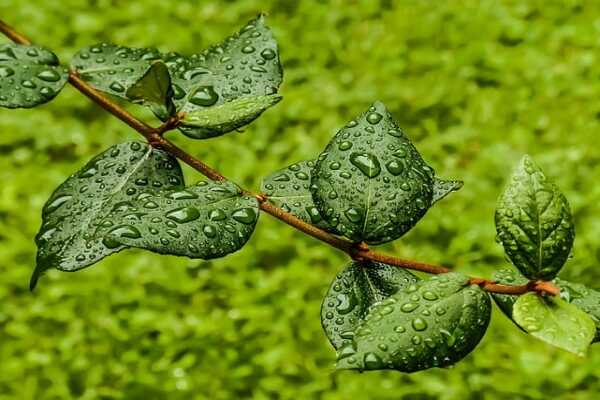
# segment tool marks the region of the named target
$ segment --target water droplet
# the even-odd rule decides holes
[[[236,211],[232,214],[232,218],[237,221],[248,225],[253,224],[255,221],[257,216],[255,210],[251,208],[243,208]]]
[[[125,91],[125,87],[120,84],[121,83],[114,81],[116,82],[112,82],[109,86],[110,89],[116,92],[123,92]]]
[[[376,156],[369,153],[352,153],[350,156],[350,160],[353,165],[357,167],[360,171],[368,177],[373,178],[380,174],[381,169],[380,164]]]
[[[427,328],[427,324],[425,320],[419,317],[416,317],[412,322],[412,326],[415,331],[422,331],[426,329]]]
[[[49,82],[56,82],[60,80],[61,76],[57,71],[53,70],[45,70],[37,74],[37,77],[42,80]]]
[[[189,101],[194,104],[202,106],[210,106],[214,105],[217,101],[219,96],[214,90],[213,86],[204,86],[197,89],[195,93],[190,97]]]
[[[214,238],[216,236],[217,232],[216,228],[210,225],[206,225],[203,227],[203,231],[206,236],[210,238]]]
[[[393,175],[396,176],[402,173],[404,166],[402,163],[395,160],[391,160],[393,161],[389,161],[386,165],[387,170]]]
[[[108,248],[116,248],[122,245],[114,238],[126,238],[137,239],[141,237],[140,233],[135,227],[128,225],[122,225],[114,228],[109,231],[107,236],[103,239],[103,244]]]
[[[227,217],[224,211],[220,209],[213,209],[209,214],[209,219],[213,220],[214,221],[218,221],[225,220]]]
[[[13,75],[14,74],[14,70],[6,66],[0,66],[0,78],[5,78]]]
[[[276,53],[274,50],[267,48],[260,53],[263,58],[267,60],[271,60],[275,58],[276,57]]]
[[[406,303],[401,306],[401,310],[404,312],[411,312],[415,310],[418,306],[418,304],[412,303]]]
[[[365,368],[370,369],[378,369],[382,367],[383,367],[383,363],[380,357],[376,354],[372,352],[369,352],[365,354],[364,358],[364,362]]]
[[[248,54],[253,53],[255,50],[255,48],[251,46],[248,45],[248,46],[243,47],[242,50],[243,53]]]
[[[58,197],[54,199],[46,205],[45,210],[47,213],[51,213],[58,209],[61,206],[70,200],[71,200],[72,196],[70,195],[64,195]]]
[[[369,123],[374,125],[380,122],[383,116],[380,114],[376,112],[372,112],[368,114],[366,118]]]
[[[195,207],[187,206],[189,207],[184,207],[173,210],[167,213],[166,217],[178,223],[186,223],[198,219],[200,215],[199,211]]]
[[[353,146],[352,142],[346,141],[342,141],[338,146],[339,150],[344,151],[348,150],[349,149]]]
[[[362,220],[362,216],[360,212],[354,208],[350,208],[345,211],[346,218],[347,217],[351,222],[356,223],[360,222]]]

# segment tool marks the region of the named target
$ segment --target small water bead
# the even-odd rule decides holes
[[[267,48],[263,50],[260,53],[263,58],[267,60],[271,60],[275,58],[276,56],[276,52],[273,50],[269,48]]]
[[[246,54],[250,54],[254,52],[255,50],[256,49],[252,46],[248,45],[248,46],[243,47],[241,51]]]
[[[109,86],[110,89],[116,92],[118,92],[120,93],[125,91],[125,87],[118,82],[114,81],[116,82],[112,82]]]
[[[226,219],[227,217],[224,211],[220,209],[213,209],[209,214],[209,219],[213,220],[214,221],[221,221]]]
[[[34,89],[38,86],[35,83],[29,80],[23,80],[21,83],[22,86],[26,88],[33,89]]]
[[[338,149],[342,151],[345,151],[349,149],[353,146],[352,142],[348,141],[343,141],[338,145]]]
[[[423,331],[428,328],[426,327],[428,326],[425,320],[419,317],[417,317],[411,322],[412,326],[415,331]]]
[[[357,223],[361,221],[362,217],[361,213],[357,210],[353,208],[350,208],[344,212],[345,216],[352,222]]]
[[[206,236],[210,238],[214,238],[217,234],[217,232],[216,228],[211,225],[205,225],[203,228],[203,232]]]
[[[15,71],[13,69],[6,66],[0,66],[0,78],[6,78],[11,76],[14,75]]]
[[[366,118],[369,123],[374,125],[380,122],[383,117],[380,113],[376,112],[372,112],[368,114]]]
[[[393,175],[395,176],[399,175],[403,172],[404,168],[404,166],[402,163],[395,160],[390,160],[386,165],[387,170]]]
[[[419,305],[415,303],[406,303],[401,306],[401,311],[408,313],[414,311]]]
[[[141,237],[141,233],[134,227],[129,225],[122,225],[114,228],[109,231],[107,236],[103,239],[103,244],[108,248],[116,248],[122,245],[114,238],[126,238],[137,239]]]

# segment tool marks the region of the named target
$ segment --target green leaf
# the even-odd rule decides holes
[[[213,107],[203,108],[187,113],[181,122],[184,126],[201,128],[210,131],[228,132],[236,129],[251,122],[259,116],[267,109],[280,101],[282,97],[278,95],[264,95],[262,96],[242,97]]]
[[[148,73],[154,61],[161,59],[162,54],[153,48],[129,48],[110,43],[100,43],[80,50],[73,58],[71,62],[72,68],[76,70],[81,78],[98,90],[127,100],[133,100],[128,95],[128,90],[134,86],[139,80],[147,76],[146,83],[155,77],[155,73],[161,70]],[[164,86],[164,76],[160,78],[161,82],[160,86]],[[135,96],[139,95],[139,91],[134,89]]]
[[[250,98],[244,106],[246,114],[244,117],[239,116],[224,123],[211,123],[205,126],[180,126],[180,130],[189,137],[200,139],[218,136],[248,124],[270,105],[276,104],[276,97],[262,97],[275,94],[282,80],[282,69],[279,61],[278,46],[269,28],[265,25],[264,16],[261,15],[249,23],[237,33],[226,39],[220,44],[187,58],[174,53],[165,56],[165,61],[169,66],[173,81],[175,94],[174,99],[177,111],[194,115],[199,112],[198,125],[203,121],[202,110],[227,103],[237,99]],[[222,109],[211,114],[211,118],[227,119]]]
[[[533,292],[530,292],[520,296],[514,304],[513,315],[515,322],[531,335],[550,344],[581,356],[582,357],[596,334],[596,327],[593,320],[583,311],[577,307],[555,296],[543,297]]]
[[[469,278],[459,273],[448,273],[418,282],[398,292],[370,309],[366,318],[355,331],[352,339],[338,350],[337,368],[365,370],[394,369],[405,372],[412,372],[433,367],[442,367],[450,365],[460,360],[476,347],[486,331],[491,315],[491,304],[488,295],[477,286],[468,284]]]
[[[529,157],[525,156],[511,178],[510,183],[500,198],[495,217],[496,226],[498,237],[511,261],[527,278],[534,279],[549,280],[555,277],[569,256],[575,235],[571,214],[567,200],[554,183],[545,176],[540,168]]]
[[[0,106],[8,108],[30,108],[47,102],[52,99],[61,91],[68,79],[68,71],[59,65],[58,57],[43,47],[14,44],[0,45]]]
[[[432,204],[435,178],[433,169],[427,165],[410,141],[405,135],[382,103],[377,102],[364,113],[340,130],[318,158],[311,180],[311,190],[316,207],[324,218],[341,234],[357,242],[362,240],[373,245],[395,240],[412,228]]]
[[[593,343],[600,341],[600,292],[578,283],[574,283],[563,279],[555,278],[552,282],[560,288],[560,297],[564,300],[576,306],[583,311],[587,313],[594,322],[596,326],[596,334]],[[517,271],[507,268],[497,271],[492,278],[500,284],[519,285],[525,284],[529,281]],[[513,321],[516,325],[520,327],[513,319],[513,307],[519,296],[517,295],[511,295],[492,293],[493,299],[506,316]]]
[[[126,247],[139,247],[160,253],[207,259],[222,256],[237,250],[250,238],[258,216],[257,200],[243,195],[238,187],[228,182],[201,183],[185,188],[181,168],[173,157],[146,144],[133,142],[116,145],[94,158],[81,170],[66,180],[54,193],[44,207],[42,215],[43,224],[35,240],[38,246],[37,264],[31,282],[32,289],[41,274],[52,267],[67,271],[75,271],[93,264],[103,258]]]
[[[261,191],[265,194],[270,202],[308,223],[330,232],[335,232],[330,224],[322,218],[321,214],[315,206],[309,189],[312,170],[314,167],[314,161],[301,161],[277,171],[262,180]]]
[[[323,328],[332,345],[337,349],[348,343],[353,336],[353,332],[366,315],[370,307],[412,284],[416,283],[419,279],[407,270],[381,263],[366,261],[364,262],[350,262],[343,271],[338,274],[331,284],[321,306],[321,320]]]
[[[149,106],[155,114],[161,115],[165,118],[175,113],[173,102],[172,104],[173,90],[171,84],[170,74],[166,65],[161,61],[154,61],[144,75],[126,91],[126,97],[135,103]]]
[[[457,191],[463,187],[464,183],[463,181],[455,180],[445,180],[437,178],[434,178],[433,187],[433,191],[432,204],[436,202],[441,200],[451,193]]]

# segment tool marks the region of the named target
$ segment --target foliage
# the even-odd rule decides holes
[[[39,209],[47,196],[77,166],[128,132],[67,90],[56,103],[36,112],[2,113],[3,182],[9,182],[2,190],[3,258],[2,321],[3,392],[20,398],[121,397],[191,398],[267,397],[414,398],[474,396],[540,398],[572,392],[574,396],[594,398],[596,351],[584,363],[513,333],[505,336],[501,319],[476,352],[451,371],[433,370],[409,376],[383,373],[358,376],[346,372],[331,376],[325,372],[331,356],[315,327],[318,305],[333,270],[342,260],[325,248],[273,224],[260,228],[255,239],[238,255],[208,264],[125,254],[102,261],[103,267],[74,276],[49,275],[47,288],[32,298],[20,290],[32,263],[31,239],[39,222],[20,208]],[[252,134],[188,147],[239,182],[250,183],[295,160],[312,158],[326,145],[328,133],[362,110],[373,97],[381,97],[435,167],[450,176],[462,176],[470,185],[460,199],[441,204],[400,242],[388,246],[408,256],[449,263],[464,272],[491,273],[490,265],[500,264],[500,250],[494,247],[491,217],[498,186],[517,155],[535,150],[537,159],[570,197],[578,229],[577,256],[564,273],[577,280],[593,283],[596,238],[592,216],[597,214],[598,194],[593,185],[596,169],[589,134],[595,127],[597,85],[593,80],[593,11],[575,2],[569,10],[552,6],[479,4],[469,13],[455,5],[430,5],[357,4],[356,9],[303,1],[295,6],[260,4],[271,9],[281,47],[289,51],[286,92],[280,115],[267,115],[251,129]],[[162,47],[197,51],[188,28],[166,23],[194,14],[207,29],[201,33],[203,44],[214,43],[257,9],[253,2],[226,5],[207,2],[197,6],[185,3],[168,10],[158,3],[144,12],[132,5],[118,11],[101,2],[91,8],[43,5],[34,13],[15,3],[1,15],[48,45],[74,42],[62,39],[77,36],[76,43],[56,52],[64,57],[98,38],[140,46],[157,43]],[[124,24],[133,14],[141,22]],[[228,152],[236,162],[224,161]],[[66,24],[75,14],[76,25]],[[38,135],[41,123],[48,131]],[[57,330],[64,342],[56,343]],[[169,36],[160,28],[169,25]]]

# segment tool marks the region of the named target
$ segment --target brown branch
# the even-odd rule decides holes
[[[183,115],[179,114],[167,120],[158,128],[151,127],[96,90],[77,75],[76,71],[69,71],[69,83],[94,102],[144,136],[150,144],[167,152],[179,159],[212,180],[222,181],[227,179],[224,176],[162,136],[165,132],[175,128],[180,122]],[[397,257],[372,251],[363,243],[355,243],[327,232],[303,221],[295,216],[269,203],[265,195],[244,190],[245,194],[253,196],[259,201],[260,209],[265,212],[304,233],[322,241],[346,253],[356,260],[367,260],[376,261],[403,268],[435,274],[447,273],[451,270],[445,267],[421,262],[402,259]],[[469,280],[488,292],[507,294],[520,294],[533,291],[543,294],[557,295],[560,290],[550,282],[532,281],[525,285],[502,285],[486,279],[474,277]],[[0,31],[17,44],[31,44],[28,39],[0,20]]]

